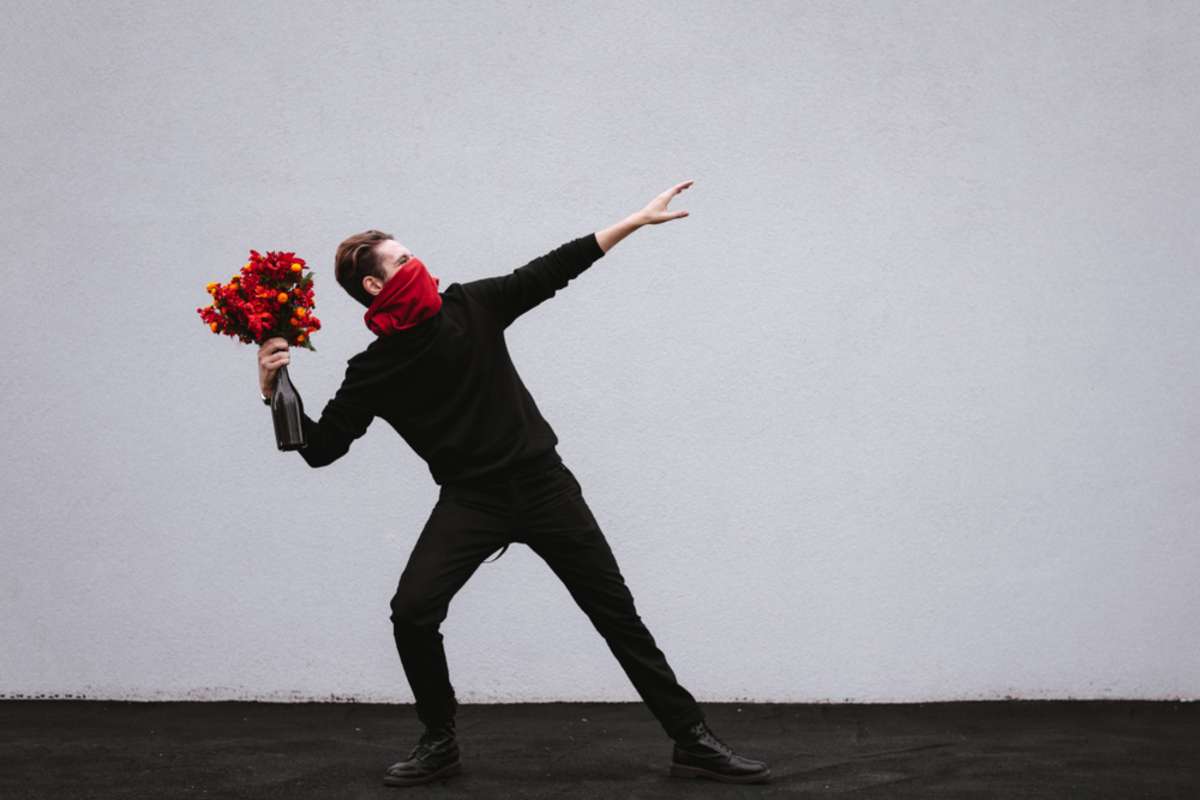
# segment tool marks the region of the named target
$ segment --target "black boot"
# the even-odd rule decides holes
[[[409,754],[407,759],[398,762],[389,767],[383,779],[384,784],[390,786],[406,786],[426,783],[453,775],[461,772],[460,754],[455,735],[454,719],[436,727],[427,728]]]
[[[670,770],[671,776],[705,778],[718,781],[736,783],[768,783],[772,774],[766,762],[751,759],[738,755],[709,729],[706,722],[702,721],[691,726],[675,739]]]

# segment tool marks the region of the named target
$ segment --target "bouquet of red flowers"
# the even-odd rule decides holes
[[[311,343],[311,333],[320,329],[321,322],[312,312],[315,307],[311,272],[305,272],[305,261],[289,251],[268,251],[265,256],[254,250],[250,250],[250,259],[228,283],[210,282],[205,288],[214,298],[209,306],[196,308],[202,320],[214,333],[228,335],[246,343],[260,344],[267,339],[278,336],[285,338],[290,345],[302,346],[315,351]]]
[[[310,335],[321,328],[321,322],[312,312],[315,307],[311,272],[305,272],[305,261],[290,251],[268,251],[265,256],[250,249],[250,259],[228,283],[211,282],[205,286],[213,299],[209,306],[196,308],[202,320],[214,333],[228,335],[248,344],[261,344],[272,337],[283,337],[290,346],[301,346],[314,351]],[[271,404],[278,448],[282,450],[298,449],[306,445],[303,429],[303,403],[288,377],[286,364],[277,370]]]

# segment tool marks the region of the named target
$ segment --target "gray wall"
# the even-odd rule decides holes
[[[373,338],[331,271],[335,245],[352,232],[379,226],[419,253],[444,284],[506,272],[558,244],[616,222],[677,181],[697,181],[675,204],[691,217],[639,231],[509,332],[509,346],[623,567],[641,613],[685,685],[702,701],[905,701],[1012,697],[1196,698],[1200,693],[1200,502],[1198,199],[1200,195],[1200,6],[1194,3],[513,3],[262,4],[53,2],[10,8],[0,34],[4,272],[0,696],[412,700],[390,637],[388,599],[438,491],[422,461],[381,421],[339,462],[318,472],[275,448],[269,414],[257,398],[255,349],[208,333],[197,315],[207,281],[228,279],[253,249],[294,249],[316,268],[318,352],[296,352],[292,372],[310,410],[336,390],[346,360]],[[462,702],[638,699],[605,645],[543,562],[521,545],[481,568],[453,602],[443,633]]]

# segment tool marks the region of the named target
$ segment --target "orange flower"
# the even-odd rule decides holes
[[[303,307],[298,307],[295,312],[298,317],[304,318],[307,314],[307,309]]]
[[[287,302],[289,295],[285,292],[279,292],[277,296],[277,301],[282,304]]]
[[[297,337],[297,342],[300,343],[304,341],[306,337],[304,333],[300,333]]]
[[[292,272],[301,272],[302,268],[301,264],[297,263],[292,263],[291,268]]]
[[[293,327],[297,327],[301,324],[299,319],[294,316],[290,318],[289,322]]]

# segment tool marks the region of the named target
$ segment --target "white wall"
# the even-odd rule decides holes
[[[294,249],[317,269],[318,353],[296,352],[292,372],[308,407],[319,410],[370,333],[332,276],[333,249],[349,233],[380,226],[417,251],[446,284],[505,272],[554,246],[617,221],[678,180],[697,181],[676,203],[690,218],[638,231],[509,332],[510,348],[623,567],[641,613],[684,684],[702,701],[911,701],[1013,697],[1195,698],[1200,695],[1199,359],[1200,7],[1194,3],[676,3],[352,4],[258,4],[53,2],[11,8],[0,30],[4,373],[0,526],[0,697],[412,700],[391,640],[388,599],[438,491],[423,462],[380,422],[339,462],[318,472],[275,448],[269,413],[257,399],[255,348],[209,334],[196,313],[207,281],[228,279],[253,249]],[[558,580],[527,547],[516,545],[461,590],[442,629],[460,701],[638,700],[631,684]]]

